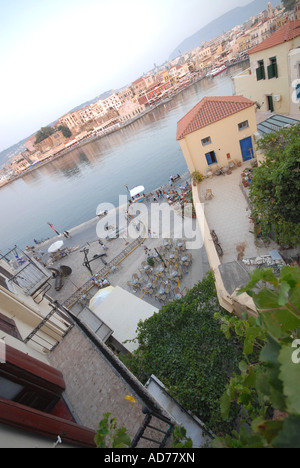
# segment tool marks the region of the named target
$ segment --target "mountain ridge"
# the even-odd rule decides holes
[[[170,61],[176,58],[180,55],[200,46],[202,42],[206,42],[221,34],[230,30],[234,27],[243,23],[253,16],[255,16],[266,9],[269,2],[272,4],[273,8],[278,5],[278,0],[253,0],[252,2],[242,7],[237,7],[222,15],[211,22],[193,34],[182,41],[172,52],[169,57],[169,61]]]

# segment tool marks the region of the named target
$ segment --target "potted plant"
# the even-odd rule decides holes
[[[153,257],[148,257],[147,260],[148,265],[151,265],[149,266],[154,267],[155,262],[154,261]]]
[[[193,183],[194,187],[195,186],[201,182],[204,178],[204,176],[198,171],[194,171],[191,175],[191,179]]]

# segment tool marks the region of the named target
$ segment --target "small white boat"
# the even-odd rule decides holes
[[[223,66],[216,68],[210,71],[206,76],[209,77],[214,77],[222,73],[226,70],[227,70],[227,69],[226,65],[223,65]]]

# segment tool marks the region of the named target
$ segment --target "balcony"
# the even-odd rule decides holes
[[[25,295],[30,296],[35,300],[41,295],[43,296],[50,289],[49,280],[53,275],[39,263],[27,255],[16,246],[7,253],[7,254],[0,256],[0,261],[4,260],[7,264],[10,275],[8,282],[11,286],[16,285],[21,288]]]

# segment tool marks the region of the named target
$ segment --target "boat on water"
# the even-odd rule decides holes
[[[225,65],[222,66],[217,68],[216,68],[210,71],[206,76],[209,77],[214,77],[222,73],[227,70],[227,66]]]

